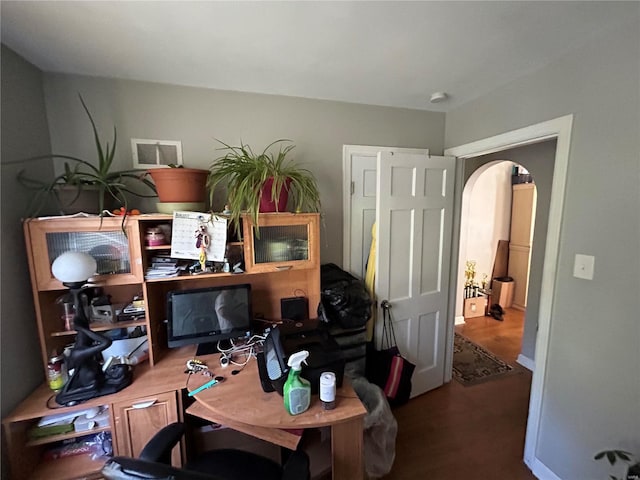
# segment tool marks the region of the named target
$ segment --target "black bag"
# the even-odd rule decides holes
[[[411,379],[416,366],[402,356],[397,346],[393,323],[390,312],[391,305],[385,301],[381,305],[383,312],[383,328],[380,351],[370,347],[367,357],[367,372],[366,376],[369,381],[379,386],[384,392],[389,402],[392,407],[403,405],[409,400],[412,386]]]
[[[371,316],[371,299],[363,282],[334,264],[330,263],[321,266],[321,302],[318,307],[318,317],[323,321],[346,329],[363,327]]]

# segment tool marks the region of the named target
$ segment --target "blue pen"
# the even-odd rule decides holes
[[[215,379],[215,378],[213,379],[194,390],[188,393],[189,397],[193,396],[198,393],[213,386],[218,383],[219,383],[219,380]]]

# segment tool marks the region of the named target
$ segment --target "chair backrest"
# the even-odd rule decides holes
[[[171,462],[171,451],[178,443],[184,434],[185,430],[184,424],[176,422],[164,427],[155,434],[147,443],[138,456],[139,459],[151,462],[160,462],[170,466]]]
[[[253,465],[263,472],[244,472],[253,477],[257,474],[260,478],[264,478],[267,469],[259,467],[265,462],[274,463],[269,460],[252,453],[240,451],[213,451],[201,456],[203,463],[199,466],[197,461],[188,466],[191,470],[179,469],[171,466],[171,450],[178,444],[184,433],[185,429],[184,424],[176,422],[167,426],[156,433],[143,449],[138,459],[126,457],[114,457],[106,462],[101,472],[104,478],[108,480],[219,480],[247,480],[238,476],[238,465],[246,466]],[[282,469],[275,463],[269,477],[284,480],[310,480],[309,458],[304,451],[295,451],[290,455]]]

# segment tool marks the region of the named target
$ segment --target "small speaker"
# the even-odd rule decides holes
[[[308,319],[308,301],[306,297],[290,297],[290,298],[281,298],[281,318],[296,321],[303,321]]]

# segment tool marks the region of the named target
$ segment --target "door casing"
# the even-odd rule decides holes
[[[564,201],[573,118],[571,114],[469,143],[446,149],[445,154],[464,160],[550,139],[557,139],[548,223],[541,287],[537,337],[535,351],[535,366],[532,380],[524,452],[524,461],[536,476],[540,477],[548,469],[536,456],[540,424],[542,401],[545,394],[545,382],[550,334],[550,328],[554,304],[554,296]],[[456,177],[458,187],[456,191],[461,195],[464,180],[461,174]],[[452,257],[457,258],[459,245],[454,237]],[[452,366],[452,348],[448,348],[447,357],[447,364]],[[455,221],[459,221],[460,209],[454,212]],[[450,295],[450,302],[455,302],[455,295]],[[454,305],[450,305],[449,312],[454,312]],[[463,162],[459,162],[460,174]],[[454,281],[451,288],[455,288]],[[444,370],[452,372],[450,368]]]

